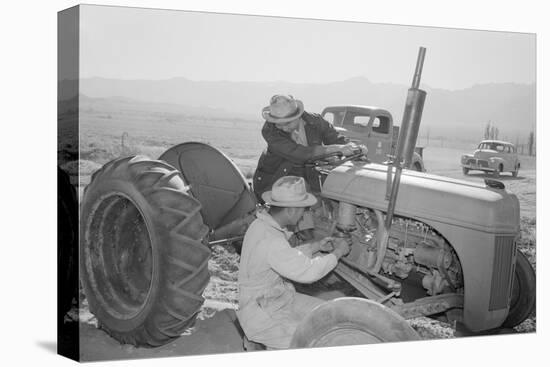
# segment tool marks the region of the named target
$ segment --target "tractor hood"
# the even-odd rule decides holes
[[[483,183],[478,183],[407,170],[403,170],[394,214],[413,218],[420,221],[433,221],[461,226],[486,232],[504,234],[517,233],[519,229],[519,202],[516,196],[508,192],[504,189],[490,188]],[[385,200],[386,190],[387,166],[373,163],[354,163],[348,162],[330,171],[322,187],[322,196],[328,198],[357,205],[386,211],[389,203]]]

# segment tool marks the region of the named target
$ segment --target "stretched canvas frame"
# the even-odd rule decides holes
[[[203,100],[193,100],[190,105],[183,108],[177,106],[181,101],[172,99],[168,96],[164,102],[160,99],[152,101],[153,111],[144,108],[136,115],[150,119],[154,113],[165,113],[160,116],[167,132],[176,132],[169,127],[179,123],[181,116],[203,119],[206,123],[214,121],[210,128],[184,136],[166,134],[162,138],[154,136],[156,127],[149,125],[152,120],[140,124],[141,133],[125,131],[127,125],[116,127],[117,123],[125,118],[120,116],[144,101],[136,98],[134,94],[119,94],[125,88],[114,84],[108,86],[108,81],[81,76],[82,67],[86,65],[86,60],[81,59],[87,38],[82,36],[82,24],[93,19],[86,17],[86,9],[101,8],[90,5],[82,5],[59,12],[59,23],[58,115],[58,165],[63,171],[68,172],[68,177],[61,172],[58,187],[63,188],[62,183],[70,182],[70,191],[75,190],[71,195],[80,198],[84,187],[89,183],[91,174],[113,158],[144,153],[154,158],[159,157],[164,150],[177,143],[189,140],[197,140],[210,143],[221,150],[228,148],[230,156],[246,176],[251,176],[255,167],[255,160],[261,151],[263,143],[259,135],[251,144],[257,155],[251,157],[249,152],[240,155],[232,150],[231,144],[244,144],[244,141],[228,141],[227,136],[207,135],[207,131],[215,132],[217,128],[215,124],[231,124],[222,128],[239,130],[241,121],[246,121],[244,130],[258,128],[261,124],[258,111],[253,110],[250,106],[259,104],[255,101],[248,106],[244,103],[240,106],[246,113],[235,110],[230,112],[233,116],[227,122],[224,118],[227,108],[233,101],[218,105],[205,105]],[[58,301],[59,305],[66,304],[67,294],[78,295],[71,300],[79,304],[67,313],[60,311],[58,318],[58,342],[60,354],[79,360],[91,360],[148,357],[152,355],[150,349],[137,348],[117,355],[91,348],[90,338],[97,337],[97,320],[93,315],[88,313],[76,279],[79,269],[67,273],[67,268],[59,267],[59,296]],[[235,324],[233,314],[206,307],[201,315],[204,319],[199,321],[199,326],[204,324],[221,323],[226,327],[233,326],[227,340],[217,341],[212,349],[193,352],[191,346],[193,342],[185,342],[185,335],[171,346],[178,345],[175,352],[173,347],[166,355],[178,355],[219,353],[222,349],[238,352],[242,344],[242,332]],[[69,240],[71,251],[66,251],[65,243],[60,242],[59,257],[78,265],[78,250],[73,246],[79,243],[82,232],[78,230],[65,234],[67,221],[58,220],[61,241]],[[520,101],[519,105],[526,106],[527,117],[532,127],[522,139],[523,153],[533,149],[534,139],[527,134],[534,131],[534,84],[526,87],[528,97]],[[347,102],[320,96],[319,94],[309,94],[310,105],[321,112],[321,106]],[[160,12],[201,16],[206,17],[230,17],[234,15],[228,15],[145,9],[126,8],[128,12],[134,11],[143,12]],[[60,204],[59,219],[63,216],[70,216],[72,225],[79,222],[74,216],[75,210],[72,206],[74,202],[68,201]],[[492,129],[493,138],[498,124],[483,121],[481,125],[471,128],[480,130],[480,139],[484,128]],[[197,333],[203,332],[203,338],[208,338],[210,325],[204,329],[199,328],[183,332],[191,334],[188,339],[196,337]],[[535,249],[535,239],[527,237],[525,242],[527,254],[534,257]],[[534,214],[534,200],[531,210],[526,216],[526,223],[522,222],[526,229],[521,235],[529,236],[529,228],[534,229],[534,223],[528,223],[529,214]],[[214,253],[215,256],[231,258],[237,263],[238,256],[224,248],[220,248],[221,253]],[[395,120],[400,118],[403,103],[398,107],[399,103],[389,103]],[[302,22],[304,29],[314,22],[324,22],[299,19],[288,19],[280,18],[280,22]],[[269,95],[277,92],[268,88],[261,93],[262,107],[268,103]],[[101,120],[102,124],[95,126],[110,126],[101,132],[90,130],[92,123]],[[145,84],[136,83],[136,87],[128,88],[138,93],[151,87]],[[235,283],[227,284],[222,282],[217,286],[226,286],[228,292],[235,292]],[[430,140],[430,130],[420,132],[420,139]],[[258,112],[258,125],[253,127],[254,118],[245,115]],[[284,83],[278,88],[283,87],[287,91],[300,89]],[[431,135],[432,144],[444,144],[444,139],[438,139]],[[533,318],[532,323],[524,327],[529,331],[535,331]],[[103,7],[108,11],[126,11],[122,8],[115,8]],[[412,54],[410,61],[403,63],[409,66],[413,64],[416,55]],[[155,349],[155,355],[163,355],[160,348]],[[534,35],[524,35],[528,38],[534,43]],[[399,98],[403,100],[406,93],[406,87]],[[205,119],[201,113],[206,113],[211,120]],[[359,77],[355,82],[366,82]],[[97,93],[94,97],[85,93]],[[116,38],[118,34],[111,34],[110,37]],[[407,86],[409,79],[402,81]],[[210,306],[219,300],[213,299]],[[230,66],[232,61],[228,60],[226,65]],[[427,114],[425,119],[434,118]],[[160,103],[168,103],[161,108]],[[106,136],[110,136],[111,141],[106,140]],[[535,159],[530,159],[532,167]],[[351,94],[350,100],[357,97]],[[519,146],[519,137],[515,143]],[[444,164],[436,160],[435,164]],[[234,298],[229,304],[235,304]],[[437,28],[429,31],[438,32]],[[105,334],[99,337],[108,338]],[[258,49],[257,53],[265,50]],[[81,203],[79,198],[76,205]],[[106,101],[107,97],[113,100]],[[114,127],[113,132],[108,130]]]

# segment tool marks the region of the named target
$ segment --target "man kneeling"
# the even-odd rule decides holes
[[[349,246],[345,240],[328,237],[292,248],[288,241],[292,233],[287,230],[286,226],[295,226],[301,218],[307,208],[315,204],[317,200],[314,196],[306,191],[304,179],[296,176],[283,176],[274,183],[271,191],[263,192],[262,197],[266,204],[270,206],[268,212],[259,212],[255,221],[251,224],[244,237],[239,268],[239,310],[237,314],[240,323],[248,339],[265,345],[270,349],[288,348],[295,330],[299,322],[323,301],[307,295],[297,293],[290,280],[301,283],[311,283],[318,280],[335,268],[339,258],[349,253]],[[318,251],[332,251],[328,254],[314,257]]]

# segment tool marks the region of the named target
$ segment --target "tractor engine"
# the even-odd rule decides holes
[[[426,291],[428,295],[435,295],[447,292],[459,292],[463,286],[462,277],[462,271],[456,254],[446,240],[431,227],[421,222],[408,218],[394,217],[389,234],[388,246],[384,251],[380,249],[378,237],[382,229],[383,217],[381,211],[358,207],[352,204],[331,202],[332,213],[328,217],[333,219],[333,223],[325,228],[334,228],[331,235],[348,239],[351,243],[351,250],[344,260],[360,270],[367,272],[374,268],[379,256],[383,256],[381,260],[380,273],[397,280],[407,279],[413,273],[417,273],[421,281],[421,285]]]

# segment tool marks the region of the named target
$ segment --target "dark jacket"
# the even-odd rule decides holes
[[[304,111],[301,117],[305,122],[304,127],[308,143],[308,147],[298,144],[292,140],[291,135],[277,128],[273,123],[265,122],[262,131],[262,135],[267,143],[267,148],[260,157],[253,181],[255,193],[260,200],[263,192],[271,189],[272,185],[278,178],[288,175],[294,175],[303,177],[308,181],[308,175],[304,167],[305,163],[315,157],[322,155],[325,152],[321,145],[344,144],[348,142],[347,138],[339,134],[330,123],[325,120],[318,114],[312,114]]]

